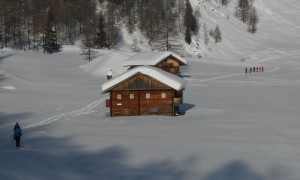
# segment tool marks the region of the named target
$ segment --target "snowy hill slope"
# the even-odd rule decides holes
[[[123,67],[122,66],[121,64],[127,59],[130,57],[130,53],[127,53],[128,55],[125,53],[117,52],[113,51],[111,52],[107,52],[107,54],[101,56],[95,59],[91,62],[84,65],[80,66],[83,70],[94,75],[95,76],[102,77],[106,77],[106,73],[111,69],[113,69],[114,75],[117,75],[125,71],[126,71],[127,68]]]
[[[274,54],[274,56],[278,56],[287,49],[292,53],[299,47],[299,27],[300,22],[297,16],[299,13],[299,2],[295,0],[287,1],[255,0],[254,2],[254,6],[257,10],[259,18],[258,28],[258,32],[253,35],[246,32],[248,26],[241,22],[234,16],[235,8],[237,4],[237,0],[232,0],[227,7],[222,6],[214,0],[208,1],[192,0],[192,2],[194,9],[199,8],[201,13],[200,23],[201,23],[203,32],[203,23],[205,22],[209,28],[213,28],[218,24],[222,32],[223,41],[219,44],[210,43],[209,46],[204,46],[203,43],[200,47],[200,54],[202,54],[204,58],[211,59],[218,59],[222,61],[238,61],[241,59],[252,62],[259,62],[268,60],[267,55]],[[197,49],[192,46],[193,51]]]
[[[183,68],[183,74],[188,82],[184,95],[184,103],[181,108],[186,114],[175,117],[151,116],[109,118],[104,101],[108,94],[101,94],[100,85],[105,82],[105,71],[112,67],[122,72],[122,64],[132,53],[121,51],[103,51],[93,63],[83,62],[79,47],[66,46],[57,54],[49,55],[28,51],[0,50],[0,179],[100,179],[117,180],[121,179],[190,180],[198,179],[205,180],[243,180],[247,179],[260,180],[296,180],[300,178],[299,112],[300,102],[299,91],[300,87],[299,36],[298,32],[300,25],[298,18],[299,14],[300,1],[294,0],[284,1],[256,0],[255,5],[259,12],[260,20],[258,33],[253,35],[246,33],[246,26],[231,17],[227,21],[226,14],[230,13],[235,4],[232,0],[228,9],[223,7],[218,9],[216,4],[211,0],[206,2],[206,11],[202,10],[202,17],[219,23],[224,37],[222,43],[201,49],[206,55],[201,59],[187,58],[188,65]],[[15,150],[12,141],[12,129],[15,121],[19,121],[24,133],[21,150]],[[265,66],[265,72],[245,74],[243,69],[250,66]],[[199,2],[193,1],[194,7]],[[213,13],[210,8],[217,8]],[[245,62],[239,60],[245,58]]]

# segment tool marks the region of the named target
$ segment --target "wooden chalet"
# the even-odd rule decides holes
[[[104,83],[101,87],[103,93],[110,93],[110,98],[106,100],[106,107],[110,107],[110,116],[128,116],[151,115],[164,115],[173,116],[179,114],[179,106],[183,101],[183,91],[186,85],[186,81],[177,76],[152,66],[140,66],[129,70],[120,75],[113,78]]]
[[[148,52],[140,53],[131,57],[131,58],[124,63],[124,67],[129,67],[129,69],[139,66],[145,66],[145,65],[158,67],[159,68],[170,73],[180,76],[181,74],[180,70],[180,66],[185,65],[186,65],[186,61],[183,58],[176,54],[172,52],[166,51],[156,51],[152,52]]]

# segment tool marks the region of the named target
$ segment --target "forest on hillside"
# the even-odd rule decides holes
[[[74,44],[75,40],[82,38],[85,51],[90,54],[92,48],[112,48],[118,43],[120,34],[120,28],[125,27],[130,34],[139,29],[148,40],[152,48],[158,50],[169,50],[176,51],[181,48],[183,43],[191,43],[192,37],[198,33],[200,28],[199,19],[202,13],[197,9],[193,9],[189,0],[8,0],[10,1],[0,0],[0,48],[11,47],[18,49],[31,49],[36,50],[43,49],[45,53],[53,53],[59,49],[59,45],[66,44]],[[248,25],[248,31],[252,33],[256,33],[256,26],[258,19],[255,9],[252,5],[254,0],[238,0],[235,13],[238,18]],[[222,40],[220,28],[217,25],[215,29],[207,30],[207,35],[217,43]],[[227,0],[216,0],[221,5],[225,6],[230,2]],[[206,41],[208,37],[204,37],[202,41]],[[90,60],[91,56],[87,58]]]

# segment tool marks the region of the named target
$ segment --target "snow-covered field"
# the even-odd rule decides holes
[[[220,21],[223,35],[223,42],[217,46],[213,47],[211,59],[200,59],[186,58],[188,65],[182,68],[183,74],[188,83],[184,96],[184,103],[180,108],[186,111],[184,115],[175,117],[155,116],[127,117],[110,118],[104,101],[108,94],[101,94],[100,87],[105,80],[105,73],[112,68],[117,74],[124,70],[121,66],[132,53],[123,51],[101,51],[98,58],[94,60],[92,65],[85,62],[78,47],[64,46],[61,52],[51,55],[31,51],[23,52],[5,49],[0,52],[0,179],[8,180],[67,179],[105,179],[112,180],[127,179],[184,180],[188,179],[215,180],[300,180],[300,93],[300,24],[299,15],[300,1],[296,0],[283,1],[257,0],[255,2],[260,18],[259,31],[255,36],[241,33],[245,27],[231,17],[229,21]],[[21,150],[15,150],[12,141],[12,127],[18,120],[24,132]],[[245,74],[245,67],[264,66],[265,72]],[[214,11],[217,21],[226,10]],[[235,32],[229,29],[231,25],[240,26]],[[242,41],[236,41],[243,36]]]

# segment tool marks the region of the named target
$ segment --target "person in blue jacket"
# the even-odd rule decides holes
[[[18,122],[17,122],[14,127],[13,129],[14,135],[14,139],[16,143],[16,148],[20,148],[21,147],[20,144],[22,134],[22,130]]]

